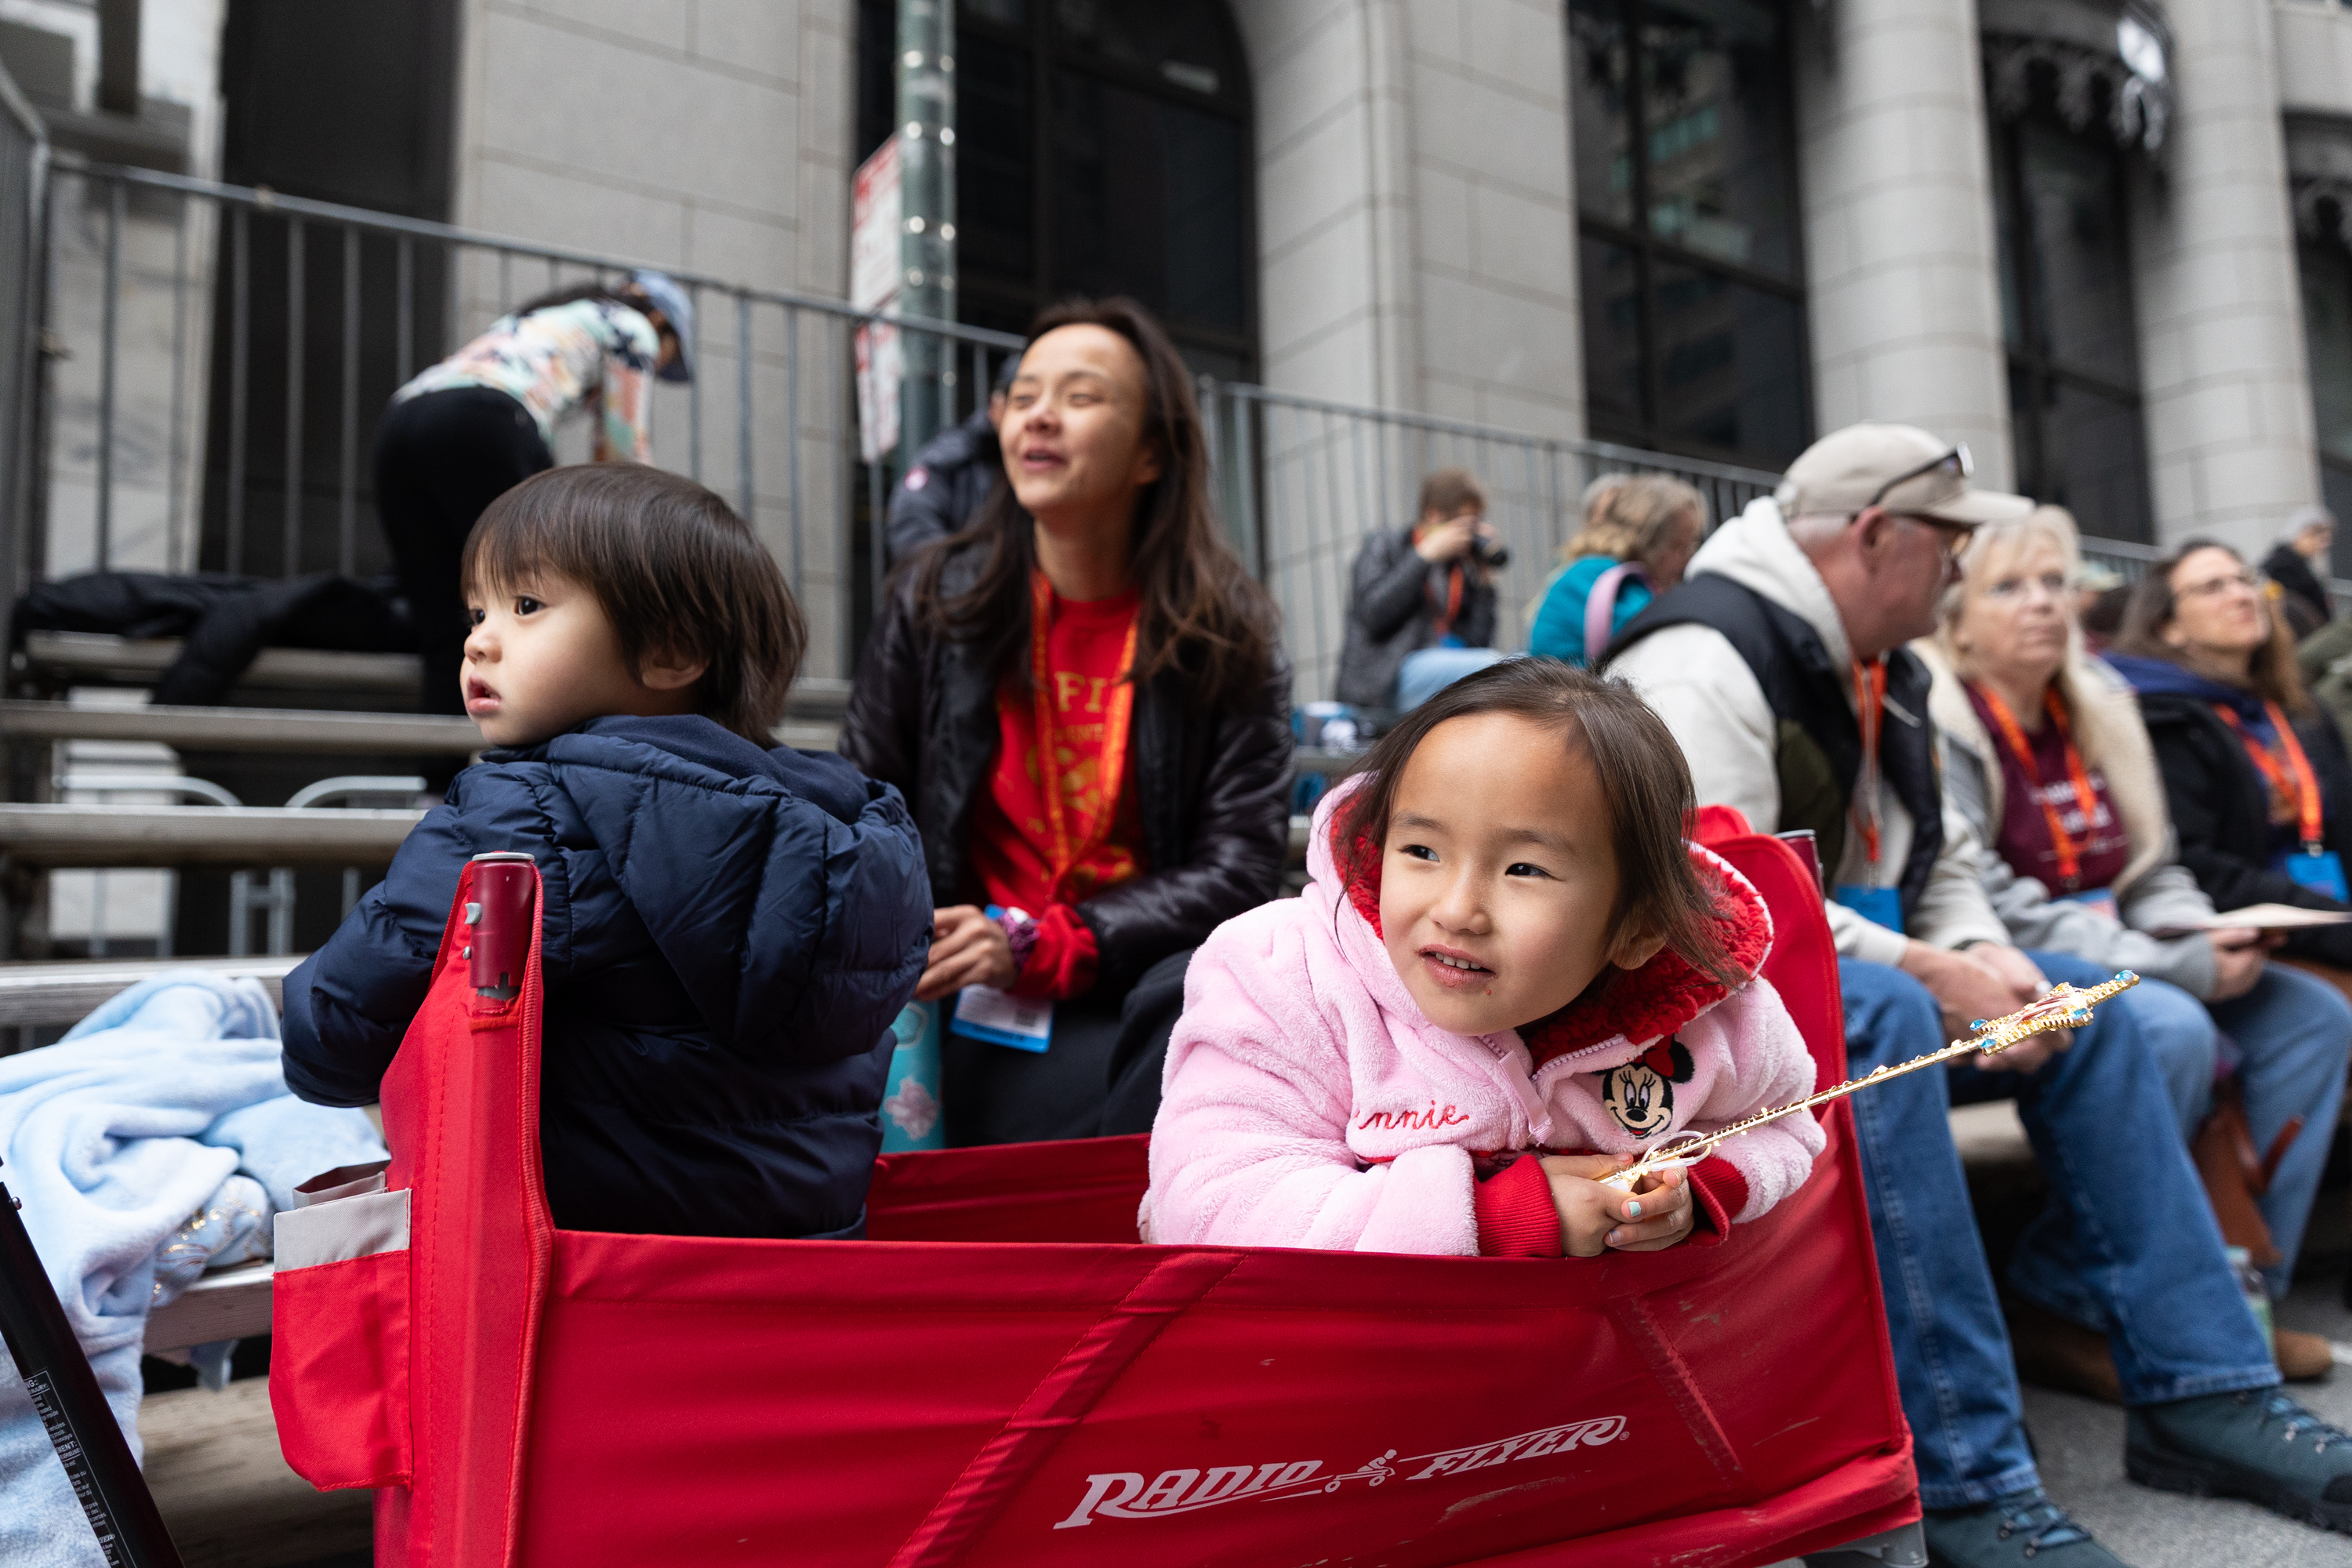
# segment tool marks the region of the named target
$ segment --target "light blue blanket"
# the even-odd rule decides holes
[[[0,1058],[0,1170],[116,1417],[138,1453],[139,1362],[148,1312],[185,1288],[208,1260],[233,1247],[265,1256],[271,1211],[292,1207],[292,1186],[331,1167],[384,1158],[382,1143],[362,1112],[315,1107],[292,1099],[280,1074],[278,1017],[260,984],[189,967],[142,983],[103,1005],[55,1046]],[[0,1352],[0,1562],[11,1568],[95,1568],[104,1561],[8,1356]]]

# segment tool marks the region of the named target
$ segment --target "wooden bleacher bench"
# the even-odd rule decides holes
[[[105,960],[0,963],[0,1026],[30,1026],[77,1023],[104,1001],[138,982],[173,969],[196,965],[230,978],[250,977],[260,981],[275,1006],[282,1006],[282,981],[306,954],[236,958]]]
[[[151,742],[184,749],[229,752],[357,752],[391,755],[467,755],[482,748],[476,725],[463,718],[408,713],[360,713],[317,710],[199,706],[86,707],[54,701],[16,700],[0,701],[0,737],[37,741],[79,740]]]
[[[188,866],[374,868],[385,866],[424,813],[414,810],[257,807],[0,804],[0,857],[22,868],[173,868]]]
[[[133,639],[99,634],[37,632],[28,635],[18,662],[46,686],[96,685],[150,686],[180,653],[180,638]],[[241,676],[238,685],[261,689],[397,694],[405,702],[414,702],[422,669],[416,655],[269,648],[263,650]],[[788,715],[802,725],[838,724],[845,710],[851,682],[838,679],[805,677],[795,682],[788,697]]]

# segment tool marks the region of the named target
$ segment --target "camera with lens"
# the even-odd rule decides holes
[[[1498,539],[1481,534],[1474,535],[1471,550],[1477,561],[1488,569],[1498,571],[1507,567],[1511,558],[1509,548]]]

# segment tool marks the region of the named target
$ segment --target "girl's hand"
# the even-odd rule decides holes
[[[974,984],[1003,989],[1011,986],[1019,977],[1003,929],[976,906],[966,905],[935,910],[933,937],[927,965],[914,995],[918,1001],[931,1001]]]
[[[1682,1171],[1669,1171],[1649,1178],[1639,1191],[1628,1194],[1601,1184],[1600,1179],[1636,1162],[1637,1155],[1543,1156],[1540,1160],[1560,1222],[1564,1252],[1570,1257],[1596,1257],[1612,1248],[1640,1251],[1657,1250],[1679,1242],[1690,1233],[1694,1221],[1691,1197]]]

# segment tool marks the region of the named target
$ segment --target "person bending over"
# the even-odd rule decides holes
[[[489,749],[405,840],[385,878],[284,984],[284,1074],[302,1099],[341,1106],[371,1102],[427,991],[446,914],[466,861],[481,851],[528,851],[540,867],[546,1038],[541,1091],[545,1185],[555,1225],[570,1229],[731,1237],[847,1237],[860,1236],[896,1018],[922,969],[931,921],[919,839],[898,791],[832,756],[769,746],[804,643],[803,623],[781,573],[745,524],[710,490],[649,467],[582,467],[550,470],[497,500],[469,542],[462,569],[470,616],[461,695]]]
[[[1117,300],[1060,305],[1039,316],[1009,391],[999,435],[1007,476],[971,528],[922,552],[901,575],[860,663],[840,742],[843,756],[906,792],[923,832],[937,929],[919,998],[954,998],[942,1053],[943,1114],[951,1146],[1143,1131],[1150,1126],[1187,953],[1220,922],[1276,895],[1288,844],[1289,685],[1272,604],[1227,547],[1209,504],[1205,437],[1183,362],[1141,306]]]
[[[1656,1249],[1759,1216],[1803,1184],[1826,1139],[1810,1115],[1745,1132],[1690,1169],[1653,1174],[1630,1194],[1598,1181],[1680,1131],[1706,1131],[1811,1091],[1814,1064],[1776,991],[1756,974],[1772,935],[1761,898],[1728,864],[1680,837],[1693,801],[1689,773],[1669,731],[1625,685],[1533,658],[1468,675],[1413,710],[1317,812],[1306,891],[1228,921],[1197,952],[1170,1051],[1140,1224],[1145,1240],[1537,1258]]]

